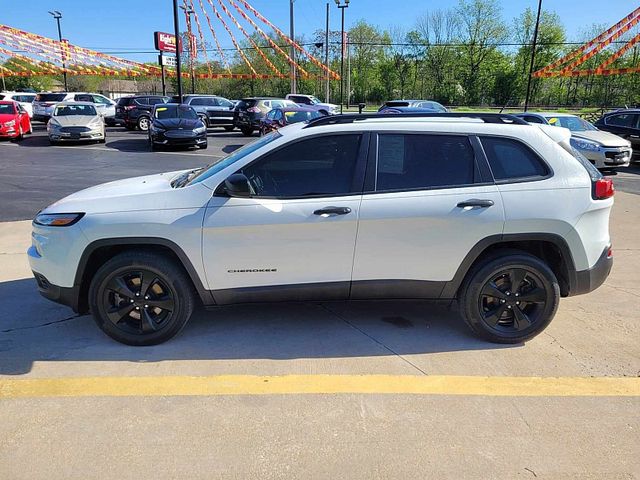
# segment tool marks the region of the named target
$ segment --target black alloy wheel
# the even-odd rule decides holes
[[[513,250],[502,250],[478,263],[467,276],[460,290],[458,299],[461,313],[465,321],[476,334],[490,341],[498,343],[519,343],[532,338],[544,330],[556,313],[560,296],[560,288],[557,278],[549,266],[539,258],[524,252]]]
[[[143,251],[129,251],[117,255],[109,260],[96,272],[89,289],[89,301],[90,309],[98,326],[108,335],[119,342],[131,345],[152,345],[161,343],[175,336],[184,326],[190,317],[194,307],[193,285],[182,268],[169,258],[155,253]]]

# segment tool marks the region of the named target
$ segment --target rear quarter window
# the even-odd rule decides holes
[[[496,181],[507,181],[511,180],[543,178],[550,174],[549,168],[533,150],[523,143],[518,140],[500,137],[480,137],[481,142],[491,168],[494,177]]]

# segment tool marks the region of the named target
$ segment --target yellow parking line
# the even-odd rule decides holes
[[[338,394],[405,394],[428,395],[512,396],[576,397],[581,396],[640,396],[640,378],[582,377],[491,377],[469,376],[405,376],[383,375],[293,375],[277,376],[221,375],[217,376],[100,377],[69,378],[0,379],[0,399],[44,397],[197,396],[240,395]]]

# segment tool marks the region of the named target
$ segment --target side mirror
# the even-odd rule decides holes
[[[224,190],[229,196],[234,197],[251,197],[251,190],[248,178],[243,174],[239,173],[235,173],[228,177],[224,182]]]

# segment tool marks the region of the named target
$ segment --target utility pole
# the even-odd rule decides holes
[[[534,66],[535,54],[537,43],[542,4],[542,0],[539,0],[538,4],[538,8],[533,40],[529,73],[528,77],[526,94],[524,110],[526,112],[528,109],[530,98],[531,91],[532,75]]]
[[[345,46],[345,32],[344,25],[345,9],[348,8],[349,2],[351,0],[344,0],[345,4],[341,5],[341,0],[334,0],[338,8],[341,9],[341,54],[340,87],[340,113],[343,114],[344,94],[343,88],[344,86],[344,68]]]
[[[182,88],[181,65],[180,38],[179,27],[178,9],[177,0],[173,0],[174,31],[174,33],[176,44],[176,62],[177,84],[178,96],[179,102],[177,103],[182,103]]]
[[[326,6],[326,19],[325,42],[325,65],[329,68],[329,15],[330,13],[329,4],[327,1]],[[326,81],[325,102],[329,103],[330,99],[330,76],[327,71],[326,77]]]
[[[184,10],[185,15],[187,30],[190,70],[192,93],[195,93],[195,82],[194,61],[194,57],[196,48],[196,44],[195,39],[192,35],[191,20],[191,14],[196,13],[193,9],[183,6],[178,7]]]
[[[61,52],[61,58],[63,71],[64,85],[65,91],[68,91],[67,79],[67,75],[64,48],[62,42],[62,38],[60,20],[62,17],[62,13],[56,10],[54,11],[50,11],[47,13],[51,14],[57,23],[57,27]]]
[[[345,32],[346,40],[347,40],[346,44],[347,52],[346,50],[347,58],[347,94],[346,96],[347,110],[350,106],[350,94],[351,90],[350,73],[350,69],[351,65],[350,60],[350,43],[349,32]]]
[[[291,63],[290,67],[291,83],[290,89],[292,94],[298,93],[297,92],[296,71],[296,67],[294,63]],[[295,42],[294,17],[294,0],[290,0],[290,39]],[[295,62],[295,49],[293,43],[290,48],[290,55],[291,59]]]

